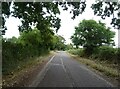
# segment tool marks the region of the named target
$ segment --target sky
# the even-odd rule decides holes
[[[118,43],[118,30],[113,28],[111,25],[110,26],[111,18],[112,17],[108,17],[104,20],[101,19],[101,17],[95,16],[93,10],[90,8],[91,4],[95,1],[93,0],[87,0],[87,6],[85,10],[85,12],[82,12],[84,13],[75,18],[75,20],[73,20],[71,19],[72,15],[72,14],[69,13],[69,9],[68,11],[64,11],[60,8],[61,15],[60,13],[59,17],[61,20],[61,25],[60,29],[59,29],[57,34],[61,35],[65,38],[66,42],[67,43],[71,43],[71,42],[70,38],[72,34],[73,34],[75,30],[74,27],[77,26],[78,26],[79,22],[83,20],[84,19],[88,19],[86,20],[92,19],[97,21],[101,20],[102,22],[106,23],[106,26],[110,27],[113,29],[110,30],[115,31],[116,34],[114,40],[117,47]],[[10,16],[8,20],[7,18],[6,21],[5,25],[7,26],[8,30],[7,29],[5,36],[3,37],[9,38],[13,37],[11,36],[19,37],[19,35],[18,26],[22,24],[21,23],[19,19],[15,18]]]

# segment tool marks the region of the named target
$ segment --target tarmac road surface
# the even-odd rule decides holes
[[[77,60],[72,59],[66,52],[61,51],[59,52],[50,59],[50,61],[49,61],[38,75],[36,80],[33,82],[31,86],[34,87],[113,87],[113,85],[95,73],[90,70],[84,65],[80,64]]]

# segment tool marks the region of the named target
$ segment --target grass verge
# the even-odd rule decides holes
[[[89,59],[80,57],[80,56],[75,55],[68,53],[70,55],[75,59],[77,59],[80,63],[84,64],[93,69],[94,69],[94,71],[98,73],[98,72],[101,73],[109,78],[111,78],[114,82],[116,86],[118,84],[118,82],[120,75],[118,68],[118,65],[115,65],[106,61],[96,60]]]
[[[32,60],[32,58],[27,62],[23,62],[21,61],[20,65],[16,68],[17,69],[13,71],[7,75],[3,75],[2,78],[2,86],[5,87],[9,87],[17,85],[18,86],[22,86],[19,84],[17,84],[22,82],[20,81],[24,81],[22,83],[25,83],[25,81],[27,82],[29,82],[24,79],[27,79],[28,76],[29,75],[30,76],[32,77],[30,78],[28,78],[28,81],[29,80],[33,78],[33,75],[32,73],[37,71],[36,70],[36,68],[39,73],[41,71],[39,70],[38,69],[38,68],[45,64],[50,58],[50,57],[54,55],[54,52],[49,52],[51,53],[38,57],[34,58],[34,60]],[[32,75],[32,76],[30,74],[31,72]]]

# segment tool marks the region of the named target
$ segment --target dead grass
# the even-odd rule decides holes
[[[108,62],[97,60],[88,59],[79,57],[75,55],[71,55],[70,53],[71,56],[78,60],[82,63],[89,66],[89,67],[93,67],[92,68],[99,71],[100,72],[101,72],[110,77],[117,78],[120,76],[120,73],[119,73],[116,65],[116,68],[114,64],[109,64]]]
[[[24,73],[26,75],[27,73],[27,75],[31,72],[32,73],[35,69],[37,67],[41,66],[41,64],[43,64],[49,60],[49,56],[50,57],[55,54],[54,53],[53,51],[51,52],[49,53],[51,54],[49,54],[35,58],[35,60],[30,60],[26,63],[21,62],[20,67],[16,68],[18,69],[14,71],[10,74],[5,76],[2,76],[2,80],[3,78],[2,82],[2,86],[6,86],[4,87],[9,86],[15,86],[13,85],[19,81],[20,83],[20,78],[24,77]]]

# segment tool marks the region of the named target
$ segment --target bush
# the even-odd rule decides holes
[[[116,48],[114,48],[107,46],[102,46],[100,47],[95,50],[94,51],[92,54],[89,58],[92,59],[107,60],[107,61],[118,62],[116,61],[117,59],[117,55],[120,55],[117,53],[119,53]]]
[[[101,46],[101,47],[94,49],[92,54],[89,56],[87,56],[87,53],[86,55],[84,49],[72,49],[68,51],[70,53],[75,55],[79,55],[81,57],[87,57],[91,59],[94,59],[105,60],[116,63],[120,62],[120,55],[119,57],[120,53],[120,48],[116,49],[118,48],[114,48],[107,46]]]
[[[21,62],[23,63],[27,63],[31,58],[34,59],[34,58],[44,54],[48,52],[48,50],[38,45],[34,46],[36,45],[31,46],[33,45],[24,45],[20,43],[14,43],[7,41],[3,40],[2,45],[2,71],[3,75],[6,75],[12,72],[17,69],[17,68],[21,66],[20,62],[21,64]]]
[[[11,38],[5,39],[7,38],[2,39],[2,63],[3,63],[2,67],[2,71],[3,75],[6,75],[13,71],[19,67],[21,62],[23,63],[27,63],[30,59],[34,59],[34,57],[40,56],[42,54],[47,52],[48,50],[48,48],[44,48],[47,46],[44,46],[43,40],[41,36],[43,36],[40,33],[40,31],[36,29],[33,30],[28,32],[25,32],[21,33],[20,37],[18,38],[13,37]],[[47,47],[49,47],[48,45]]]
[[[106,46],[103,46],[99,48],[99,51],[98,56],[100,59],[107,60],[112,60],[116,58],[116,50],[114,48]]]
[[[120,48],[115,49],[117,50],[116,55],[117,62],[119,62],[120,64]]]
[[[82,57],[84,56],[84,52],[82,48],[78,48],[80,49],[72,49],[68,50],[68,52],[75,55],[80,55],[78,56]]]

